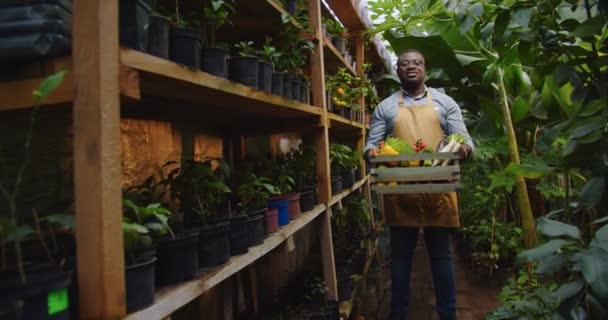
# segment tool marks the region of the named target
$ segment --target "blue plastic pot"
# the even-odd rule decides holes
[[[286,200],[277,200],[275,201],[269,202],[268,205],[271,208],[276,208],[278,211],[278,216],[279,226],[283,226],[289,224],[289,218],[288,201]]]

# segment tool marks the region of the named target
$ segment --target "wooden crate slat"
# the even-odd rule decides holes
[[[369,160],[371,163],[375,163],[395,161],[418,160],[436,160],[434,159],[443,160],[449,159],[453,160],[461,158],[458,153],[450,152],[444,152],[440,153],[419,153],[411,154],[389,155],[379,155]]]
[[[446,183],[444,184],[411,184],[391,186],[385,185],[380,186],[376,185],[372,186],[372,190],[379,194],[398,194],[421,193],[436,193],[456,191],[460,189],[460,183]]]
[[[371,169],[372,183],[376,182],[387,182],[394,181],[398,182],[415,181],[426,181],[449,180],[460,180],[460,169],[459,165],[452,165],[450,166],[426,167],[421,167],[403,168],[399,167],[391,168],[375,168]]]

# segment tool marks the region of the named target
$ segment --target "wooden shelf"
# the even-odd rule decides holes
[[[368,175],[355,183],[353,186],[347,189],[336,195],[334,195],[328,204],[329,207],[333,206],[344,198],[351,193],[357,190],[369,179],[369,175]]]
[[[323,43],[325,63],[325,69],[326,73],[333,74],[337,72],[341,68],[346,68],[352,75],[356,75],[356,71],[353,69],[352,65],[349,65],[342,54],[338,51],[328,38],[324,36],[323,39]]]
[[[334,130],[345,131],[360,130],[366,127],[362,123],[352,120],[347,119],[343,117],[333,113],[328,113],[328,117],[330,120],[330,129]]]
[[[125,318],[130,320],[137,319],[163,319],[178,309],[199,296],[203,293],[256,261],[285,241],[295,233],[307,225],[326,210],[327,206],[323,204],[319,204],[311,211],[301,213],[300,217],[291,221],[287,226],[283,227],[277,232],[271,235],[261,244],[257,246],[250,247],[247,253],[233,257],[225,264],[211,269],[193,280],[176,285],[161,288],[156,292],[155,302],[152,306],[129,315]]]

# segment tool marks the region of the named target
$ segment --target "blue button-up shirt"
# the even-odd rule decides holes
[[[394,93],[379,104],[374,111],[371,120],[364,153],[372,147],[378,147],[380,141],[384,140],[392,133],[394,126],[393,122],[398,113],[399,103],[399,95],[403,96],[405,107],[413,105],[420,105],[427,102],[427,95],[430,91],[433,104],[439,115],[440,125],[445,137],[454,133],[465,135],[468,145],[474,148],[473,142],[464,123],[461,110],[457,103],[449,96],[433,88],[426,88],[425,93],[419,97],[414,97],[402,89]]]

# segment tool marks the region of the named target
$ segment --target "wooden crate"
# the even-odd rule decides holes
[[[452,160],[450,164],[445,166],[427,167],[400,167],[372,168],[370,173],[371,177],[372,190],[379,194],[435,193],[457,191],[460,187],[460,176],[459,153],[447,152],[449,153],[427,153],[395,155],[391,156],[387,155],[382,155],[372,158],[370,162],[377,165],[382,165],[382,163],[398,161],[398,162],[414,160]],[[399,185],[386,185],[390,182],[397,182]],[[378,183],[387,183],[381,185]]]

